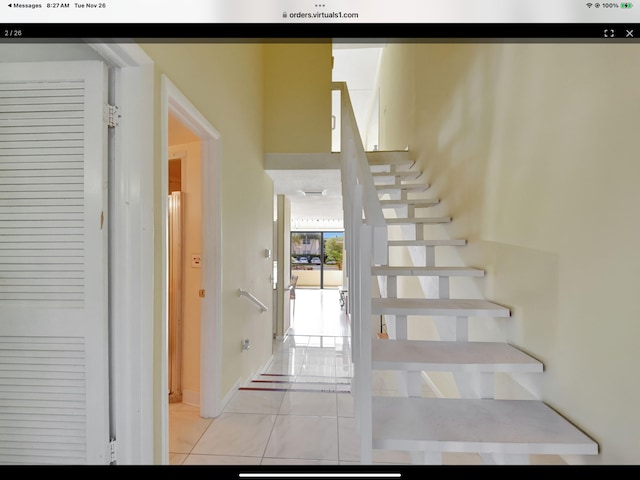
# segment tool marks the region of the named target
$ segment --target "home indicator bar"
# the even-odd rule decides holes
[[[401,473],[324,473],[326,474],[318,473],[245,473],[241,473],[238,475],[242,478],[401,478]]]

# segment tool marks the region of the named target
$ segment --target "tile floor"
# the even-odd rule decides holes
[[[349,322],[339,304],[338,290],[298,288],[295,315],[290,335],[283,341],[275,341],[273,358],[261,378],[236,392],[219,417],[212,419],[199,418],[199,408],[186,404],[169,404],[169,464],[174,465],[359,465],[359,442],[355,427],[350,386],[352,373]],[[375,450],[373,464],[406,465],[411,463],[409,453]],[[392,372],[376,372],[374,379],[375,393],[379,395],[397,395]],[[447,454],[442,458],[445,465],[475,465],[483,463],[477,455],[462,454]],[[425,387],[423,396],[434,395]]]
[[[260,380],[247,387],[267,389],[241,389],[236,392],[219,417],[212,419],[200,419],[198,407],[186,404],[170,404],[169,445],[171,465],[336,465],[359,464],[359,445],[353,417],[353,399],[350,390],[352,372],[349,322],[339,304],[339,291],[298,288],[291,334],[283,341],[276,341],[273,358]],[[411,460],[406,452],[376,452],[375,463],[386,464],[408,464]]]

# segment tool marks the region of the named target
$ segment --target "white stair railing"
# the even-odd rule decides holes
[[[384,265],[388,264],[387,226],[356,121],[346,83],[342,82],[333,82],[333,89],[341,92],[341,171],[345,232],[345,247],[347,258],[345,266],[350,297],[349,306],[352,329],[352,346],[354,367],[353,384],[356,427],[360,436],[360,461],[364,464],[372,464],[372,369],[371,342],[373,333],[371,307],[372,293],[371,265]]]

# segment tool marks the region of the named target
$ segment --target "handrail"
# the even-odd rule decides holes
[[[357,183],[363,185],[363,195],[362,199],[365,223],[373,227],[373,247],[374,264],[386,264],[388,259],[388,238],[387,225],[373,179],[351,102],[346,82],[332,82],[332,89],[341,91],[341,152],[343,163],[347,171],[343,171],[343,193],[346,193],[345,205],[349,204],[350,194],[344,190]],[[351,170],[355,164],[356,172]]]
[[[245,296],[260,308],[262,312],[268,311],[268,308],[261,302],[251,293],[245,290],[239,288],[238,292],[239,296]]]
[[[361,463],[369,465],[372,461],[372,369],[371,349],[372,323],[371,325],[372,275],[371,268],[373,264],[388,264],[387,225],[361,138],[345,82],[333,82],[332,89],[341,91],[341,173],[345,230],[345,248],[347,252],[346,271],[350,295],[349,310],[352,327],[352,350],[354,366],[353,384],[356,407],[354,411],[356,423],[360,436],[360,455]]]

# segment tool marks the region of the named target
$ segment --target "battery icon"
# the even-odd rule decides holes
[[[620,6],[623,9],[631,9],[633,6],[633,4],[631,3],[621,3]]]

